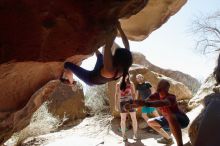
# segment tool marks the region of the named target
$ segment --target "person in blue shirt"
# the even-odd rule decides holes
[[[136,98],[137,100],[139,96],[140,96],[142,100],[147,100],[150,95],[151,95],[152,91],[152,86],[148,81],[147,83],[144,79],[144,76],[141,74],[137,74],[136,76],[136,80],[138,83],[136,87],[136,92],[137,98]],[[149,119],[147,114],[153,114],[155,117],[160,116],[157,111],[156,108],[152,107],[149,107],[143,106],[141,112],[142,110],[142,116],[143,118],[147,123],[148,119]]]

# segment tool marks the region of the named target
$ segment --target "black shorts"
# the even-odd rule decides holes
[[[190,121],[189,118],[184,114],[179,113],[175,114],[179,124],[180,124],[181,129],[186,128],[188,125]],[[169,125],[168,122],[164,116],[161,116],[153,118],[154,120],[160,124],[163,129],[169,129]]]
[[[120,102],[120,113],[134,112],[135,112],[135,109],[133,108],[128,111],[125,110],[124,105],[127,104],[132,104],[133,102],[133,100],[128,100],[130,101],[124,101]]]

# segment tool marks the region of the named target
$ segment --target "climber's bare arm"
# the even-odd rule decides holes
[[[113,33],[111,36],[106,39],[106,44],[104,48],[104,66],[102,70],[101,69],[101,74],[106,77],[112,77],[114,74],[115,69],[114,71],[113,61],[113,57],[111,49],[116,36],[116,33]]]
[[[130,50],[130,48],[128,40],[123,30],[122,30],[120,22],[118,20],[117,24],[117,28],[121,36],[123,43],[125,47],[125,48]]]

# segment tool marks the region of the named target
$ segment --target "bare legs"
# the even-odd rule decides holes
[[[176,140],[178,146],[183,146],[182,135],[181,129],[179,124],[175,117],[170,117],[172,116],[174,115],[172,115],[170,116],[167,117],[167,118],[169,125],[169,127]],[[156,119],[149,119],[148,121],[148,125],[158,132],[159,133],[165,138],[167,139],[167,140],[171,138],[171,136],[169,136],[167,132],[163,130],[165,129],[161,128],[161,125],[156,121],[154,120]]]
[[[121,119],[121,126],[122,136],[124,139],[125,135],[126,121],[126,119],[127,113],[120,113]]]
[[[149,117],[148,118],[147,113],[142,113],[142,117],[146,122],[147,123],[148,123]],[[157,111],[158,110],[155,110],[151,113],[155,116],[153,117],[157,117],[160,116]]]
[[[156,117],[160,116],[158,112],[156,111],[158,110],[154,110],[153,113],[154,116]]]
[[[168,116],[167,121],[168,119],[169,127],[176,140],[178,146],[183,146],[182,135],[181,129],[179,124],[175,117],[170,117],[172,116],[174,115],[172,115],[170,116]]]
[[[130,114],[132,122],[133,132],[136,140],[137,136],[136,138],[137,134],[137,125],[136,112],[130,112]]]
[[[125,133],[126,125],[126,121],[127,113],[120,113],[121,117],[121,125],[122,137],[125,138]],[[131,120],[132,120],[132,124],[134,135],[135,137],[137,134],[137,125],[136,112],[130,112]]]
[[[147,113],[142,113],[142,117],[146,122],[147,124],[149,117],[148,119]]]
[[[147,123],[148,123],[149,126],[153,128],[153,129],[159,133],[164,137],[167,139],[170,139],[171,138],[167,132],[163,130],[165,129],[161,128],[161,125],[153,119],[149,119]]]

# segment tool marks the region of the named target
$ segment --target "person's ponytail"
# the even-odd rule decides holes
[[[125,82],[126,77],[128,74],[128,70],[126,68],[123,72],[122,80],[120,86],[120,90],[124,91],[126,88],[126,80]]]

